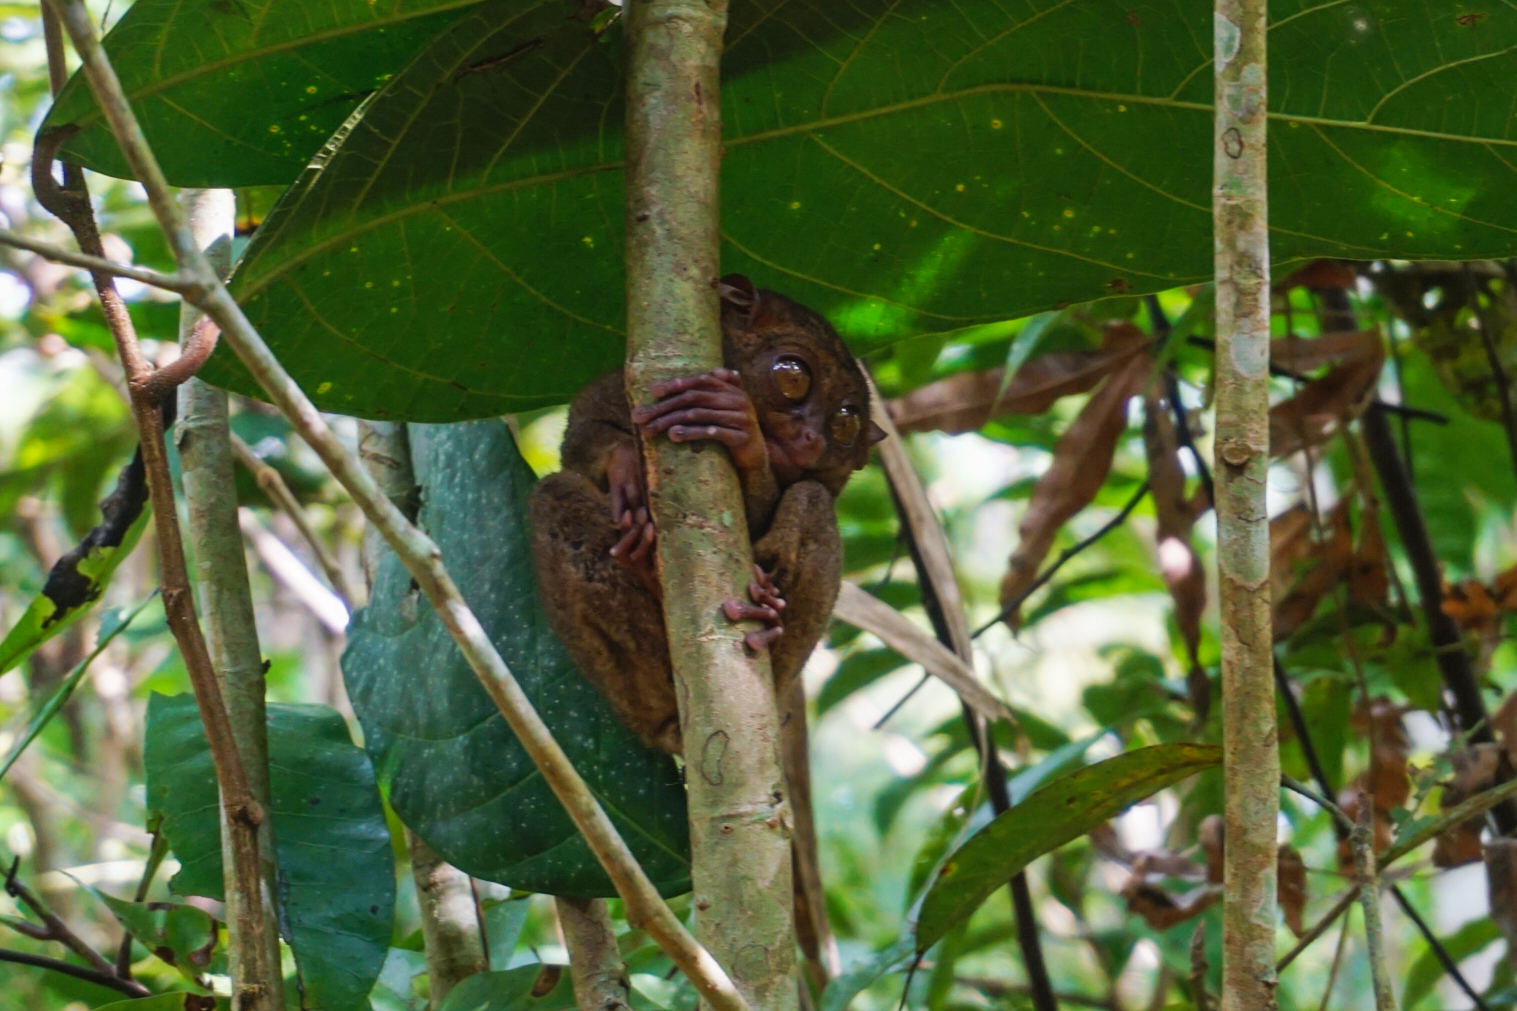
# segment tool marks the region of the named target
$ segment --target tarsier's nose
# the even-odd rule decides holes
[[[809,426],[803,425],[800,429],[795,440],[794,461],[803,468],[809,468],[816,465],[826,450],[826,441],[821,435]]]

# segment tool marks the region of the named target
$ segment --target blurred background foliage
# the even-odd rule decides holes
[[[1215,528],[1205,498],[1212,368],[1209,291],[1199,287],[1084,304],[1024,319],[875,344],[866,355],[950,536],[975,627],[998,615],[1010,557],[1038,533],[1052,539],[1033,571],[1099,533],[1023,603],[1016,629],[994,623],[977,641],[978,672],[1019,714],[1019,727],[996,727],[998,749],[1025,788],[1055,771],[1148,743],[1217,739],[1215,595],[1182,578],[1193,564],[1210,573]],[[1505,722],[1516,656],[1509,632],[1517,549],[1511,370],[1517,369],[1517,288],[1510,265],[1334,264],[1280,285],[1275,313],[1277,458],[1270,477],[1280,661],[1311,738],[1307,749],[1282,713],[1283,759],[1291,776],[1310,782],[1309,750],[1347,806],[1355,784],[1374,781],[1378,824],[1387,834],[1484,782],[1454,745],[1435,658],[1406,594],[1413,578],[1351,420],[1373,399],[1409,407],[1392,418],[1451,595],[1447,607],[1468,637],[1489,707]],[[814,779],[829,911],[844,968],[867,964],[907,934],[909,908],[943,853],[990,817],[956,696],[869,635],[839,622],[805,675],[813,709]],[[0,246],[0,626],[9,627],[39,590],[51,564],[86,532],[135,442],[109,335],[82,274]],[[0,857],[92,946],[114,951],[122,930],[87,886],[128,898],[142,878],[151,848],[143,776],[143,725],[150,692],[183,693],[189,684],[155,602],[95,660],[60,716],[0,779]],[[1066,1007],[1186,1007],[1197,968],[1214,983],[1220,960],[1208,820],[1221,810],[1214,772],[1163,794],[1030,868],[1049,969]],[[321,618],[340,597],[293,523],[239,470],[249,540],[249,557],[273,700],[330,704],[352,721],[336,663],[344,638]],[[1399,869],[1395,880],[1493,1007],[1517,1002],[1489,903],[1510,910],[1510,894],[1487,895],[1478,829]],[[48,103],[39,25],[33,5],[0,4],[0,212],[8,227],[63,244],[66,233],[31,200],[27,177],[32,135]],[[936,947],[909,980],[908,1006],[938,1009],[1025,1005],[1027,994],[1008,903],[998,895]],[[9,752],[39,702],[87,656],[104,621],[147,600],[157,583],[150,531],[107,588],[97,611],[0,679],[0,752]],[[285,478],[351,587],[363,587],[359,513],[266,405],[237,399],[233,429]],[[926,624],[918,586],[883,473],[875,463],[851,482],[839,503],[849,578]],[[1332,823],[1316,806],[1286,794],[1281,831],[1302,868],[1282,888],[1281,950],[1346,886]],[[1361,934],[1334,928],[1281,976],[1280,1007],[1364,1007],[1370,985]],[[479,883],[494,969],[564,961],[550,901]],[[381,1011],[424,1007],[426,982],[415,899],[398,824],[392,816],[399,900],[390,951],[371,1003]],[[97,175],[90,180],[111,255],[162,269],[171,266],[136,185]],[[1121,397],[1109,472],[1087,500],[1039,479],[1062,461],[1087,474],[1105,469],[1101,453],[1062,438],[1125,367],[1139,396]],[[1466,1007],[1411,919],[1388,912],[1390,960],[1406,1008]],[[57,974],[5,964],[0,1009],[97,1007],[118,995]],[[643,934],[622,935],[639,1007],[692,1007],[694,999]],[[150,355],[174,335],[178,303],[126,281],[122,286]],[[517,416],[523,452],[539,474],[556,468],[562,407]],[[903,959],[893,959],[853,1006],[883,1009],[902,999]],[[130,952],[137,978],[156,989],[184,985],[177,970],[139,944]],[[1357,317],[1350,342],[1324,312],[1323,290],[1349,291]],[[60,956],[60,951],[1,921],[0,947]],[[1169,418],[1169,443],[1152,432],[1157,416]],[[200,981],[226,971],[216,955]],[[148,895],[168,898],[162,873]],[[0,915],[24,913],[0,895]]]

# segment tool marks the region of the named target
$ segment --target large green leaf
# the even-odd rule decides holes
[[[855,341],[887,340],[1013,317],[1114,293],[1156,290],[1205,279],[1211,271],[1211,10],[1144,0],[1035,0],[1011,16],[994,0],[863,0],[851,4],[758,0],[733,5],[724,69],[723,262],[824,311]],[[620,49],[567,17],[579,0],[540,0],[529,14],[518,0],[497,0],[469,11],[380,92],[279,205],[238,270],[235,289],[281,358],[325,409],[370,416],[451,421],[558,402],[619,357],[623,316]],[[1508,183],[1516,147],[1507,111],[1517,94],[1517,16],[1501,11],[1473,20],[1417,0],[1376,0],[1348,5],[1276,0],[1271,38],[1271,207],[1277,265],[1311,256],[1453,258],[1506,255],[1517,246],[1517,192]],[[223,350],[206,375],[248,390]]]
[[[281,924],[296,958],[305,992],[312,1004],[334,1011],[362,1008],[386,957],[392,928],[395,887],[391,843],[372,767],[362,749],[354,747],[343,719],[330,708],[315,705],[271,704],[268,708],[272,820],[280,882]],[[154,693],[149,700],[144,758],[149,810],[163,813],[162,830],[183,867],[170,884],[177,893],[223,897],[215,774],[193,696],[166,696]]]
[[[439,1011],[572,1011],[576,1006],[570,973],[564,970],[550,990],[540,996],[534,996],[533,991],[546,969],[540,963],[507,970],[481,972],[465,978],[452,988],[439,1006]]]
[[[106,36],[103,43],[170,183],[182,186],[242,186],[289,183],[354,108],[409,60],[423,43],[476,0],[326,0],[267,0],[255,7],[225,0],[136,0]],[[72,125],[80,130],[65,146],[63,156],[100,172],[123,177],[132,176],[81,71],[72,77],[44,121],[44,128]]]
[[[177,969],[192,984],[207,970],[218,939],[219,923],[205,911],[189,904],[132,902],[112,896],[86,884],[86,889],[106,906],[132,937],[150,952]]]
[[[1211,745],[1167,744],[1138,749],[1080,769],[1051,782],[1001,814],[971,838],[948,859],[924,899],[917,926],[917,951],[925,951],[951,928],[971,915],[986,899],[1035,858],[1085,834],[1134,803],[1221,761],[1221,749]]]
[[[472,875],[526,890],[578,896],[614,896],[614,889],[567,815],[454,645],[446,629],[394,555],[386,550],[379,565],[370,605],[353,616],[342,664],[348,691],[388,797],[403,821],[449,861]],[[424,500],[418,522],[438,544],[455,582],[528,695],[655,883],[671,895],[688,888],[688,841],[683,784],[672,760],[641,745],[615,718],[605,700],[575,670],[547,625],[537,593],[525,516],[534,478],[502,421],[411,427],[412,456]]]

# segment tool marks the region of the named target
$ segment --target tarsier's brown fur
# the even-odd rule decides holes
[[[782,698],[825,631],[839,586],[842,550],[833,501],[854,470],[863,466],[880,430],[870,422],[868,391],[862,371],[833,328],[816,313],[774,292],[755,290],[745,277],[730,276],[721,283],[724,369],[655,386],[656,403],[634,410],[627,401],[620,369],[586,387],[572,403],[562,449],[563,471],[540,482],[532,496],[533,546],[540,587],[550,624],[585,677],[609,700],[620,719],[648,745],[679,753],[681,733],[658,583],[653,568],[654,528],[646,511],[639,440],[663,435],[678,441],[714,440],[727,445],[740,475],[757,570],[747,601],[728,600],[724,610],[733,620],[758,619],[769,627],[745,637],[752,648],[769,648],[778,696]]]

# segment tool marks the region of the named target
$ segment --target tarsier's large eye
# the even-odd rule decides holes
[[[789,400],[798,402],[805,399],[809,393],[811,385],[811,377],[809,369],[801,359],[788,355],[777,358],[772,367],[772,373],[779,391]]]
[[[842,447],[850,447],[856,442],[861,430],[861,419],[857,409],[850,406],[844,406],[837,411],[829,421],[829,436],[834,443]]]

